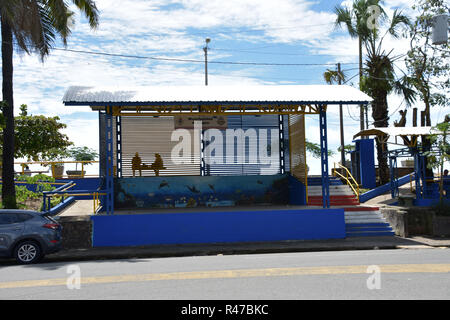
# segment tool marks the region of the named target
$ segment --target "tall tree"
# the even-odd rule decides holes
[[[13,58],[14,46],[19,50],[29,54],[37,52],[43,61],[50,51],[58,35],[66,46],[71,31],[69,22],[74,13],[69,7],[65,0],[0,0],[0,12],[2,43],[1,47],[2,53],[2,91],[4,104],[3,113],[5,124],[3,139],[2,201],[5,208],[16,208],[16,202],[14,182],[14,112],[13,89]],[[98,24],[98,10],[93,0],[70,0],[87,18],[91,28],[96,28]]]
[[[29,115],[27,109],[27,105],[22,104],[20,108],[21,110],[20,114],[15,117],[15,157],[34,161],[45,160],[50,160],[56,158],[60,153],[64,153],[73,143],[69,140],[68,136],[60,131],[66,128],[66,124],[60,122],[58,117],[48,117],[41,115]],[[3,127],[0,125],[0,147],[2,150],[3,140]]]
[[[402,28],[406,28],[409,23],[409,18],[396,10],[395,10],[391,18],[386,18],[383,23],[371,29],[365,44],[367,54],[361,86],[362,90],[373,98],[372,107],[372,115],[375,127],[388,127],[389,121],[389,113],[387,97],[392,92],[403,95],[407,105],[411,104],[415,98],[415,93],[410,86],[409,77],[397,78],[394,68],[394,61],[400,57],[391,56],[393,49],[388,52],[383,49],[383,41],[387,35],[398,38],[402,35]],[[383,185],[389,181],[389,170],[387,162],[387,148],[386,144],[377,139],[377,155],[379,170],[380,181]]]
[[[380,5],[381,0],[354,0],[351,7],[343,6],[336,6],[334,10],[336,17],[335,25],[338,27],[344,26],[347,30],[350,36],[358,39],[359,57],[359,76],[360,90],[361,86],[363,73],[363,49],[364,45],[369,38],[371,32],[370,27],[371,25],[367,23],[371,17],[373,13],[370,9],[374,7],[379,8],[379,12],[378,19],[382,19],[385,17],[385,13]],[[360,105],[360,130],[364,130],[364,105]]]
[[[412,8],[417,11],[418,15],[410,26],[410,49],[407,54],[406,64],[411,77],[411,82],[423,103],[423,115],[422,119],[425,126],[431,126],[430,108],[434,106],[441,106],[445,107],[449,105],[450,80],[450,47],[449,43],[438,45],[432,45],[432,29],[434,16],[450,12],[450,7],[447,1],[443,0],[419,0]]]
[[[432,38],[433,20],[435,15],[442,14],[450,12],[450,7],[447,1],[443,0],[418,0],[412,7],[417,13],[416,18],[410,26],[410,49],[405,60],[408,71],[411,78],[411,83],[416,91],[423,105],[423,110],[421,113],[421,126],[431,126],[432,123],[430,113],[432,107],[436,106],[447,107],[450,102],[450,48],[449,43],[438,45],[432,44]],[[424,150],[429,150],[431,147],[431,142],[425,135],[422,139],[422,145]],[[433,170],[427,163],[429,159],[425,158],[426,177],[433,177]]]

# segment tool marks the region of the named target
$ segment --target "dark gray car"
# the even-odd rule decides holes
[[[62,228],[60,224],[50,217],[41,212],[21,210],[4,209],[0,211],[0,256],[13,257],[21,264],[27,264],[36,263],[47,254],[57,252],[61,247],[61,234]]]

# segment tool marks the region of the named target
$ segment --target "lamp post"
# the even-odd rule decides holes
[[[206,38],[205,41],[205,47],[203,48],[205,55],[205,86],[209,85],[208,84],[208,78],[207,61],[208,44],[211,41],[210,38]]]

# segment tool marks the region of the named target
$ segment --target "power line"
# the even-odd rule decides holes
[[[201,63],[205,62],[202,60],[188,59],[172,58],[154,57],[146,56],[130,55],[100,52],[60,48],[52,48],[55,50],[71,52],[84,54],[97,55],[126,58],[155,60],[160,61],[178,62]],[[335,63],[283,63],[261,62],[246,62],[224,61],[209,61],[209,63],[219,64],[238,65],[247,65],[270,66],[318,66],[335,65]],[[354,65],[359,63],[343,63],[341,64]]]
[[[279,77],[268,75],[261,75],[253,76],[242,74],[244,75],[231,74],[227,73],[227,74],[207,71],[209,75],[218,76],[228,78],[251,78],[258,79],[273,80],[296,81],[315,81],[319,78],[295,78]],[[196,71],[187,69],[183,70],[177,70],[170,67],[165,68],[164,66],[157,65],[159,66],[153,71],[163,71],[161,72],[177,75],[182,75],[186,73],[200,75],[204,76],[204,72]],[[71,56],[69,58],[77,59],[77,61],[91,62],[91,60],[83,59],[77,57]]]
[[[345,84],[360,74],[358,73],[354,75],[342,83]]]

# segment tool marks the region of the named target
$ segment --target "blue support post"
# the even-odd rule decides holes
[[[121,120],[121,116],[116,116],[116,145],[117,151],[116,149],[117,159],[117,177],[121,178],[122,176],[122,134],[121,129],[122,131]]]
[[[321,158],[321,168],[322,186],[322,190],[323,208],[330,208],[329,178],[328,171],[328,156],[327,133],[326,106],[321,105],[319,115],[320,138]]]
[[[416,200],[417,201],[421,199],[422,199],[421,189],[422,171],[421,157],[419,153],[415,151],[414,156],[414,162],[415,180]]]
[[[391,196],[393,199],[397,197],[399,194],[399,189],[397,177],[397,158],[396,156],[392,156],[389,158],[390,166],[390,178],[391,192]]]
[[[43,195],[43,211],[47,211],[47,197],[45,193]]]
[[[280,173],[283,174],[285,173],[285,160],[284,156],[285,152],[284,139],[283,128],[284,130],[283,123],[283,115],[279,115],[279,126],[278,124],[279,130],[279,153],[280,169]]]
[[[105,122],[106,148],[106,172],[105,176],[106,188],[106,213],[109,215],[114,213],[114,193],[113,158],[113,124],[112,107],[108,106],[106,112]]]

